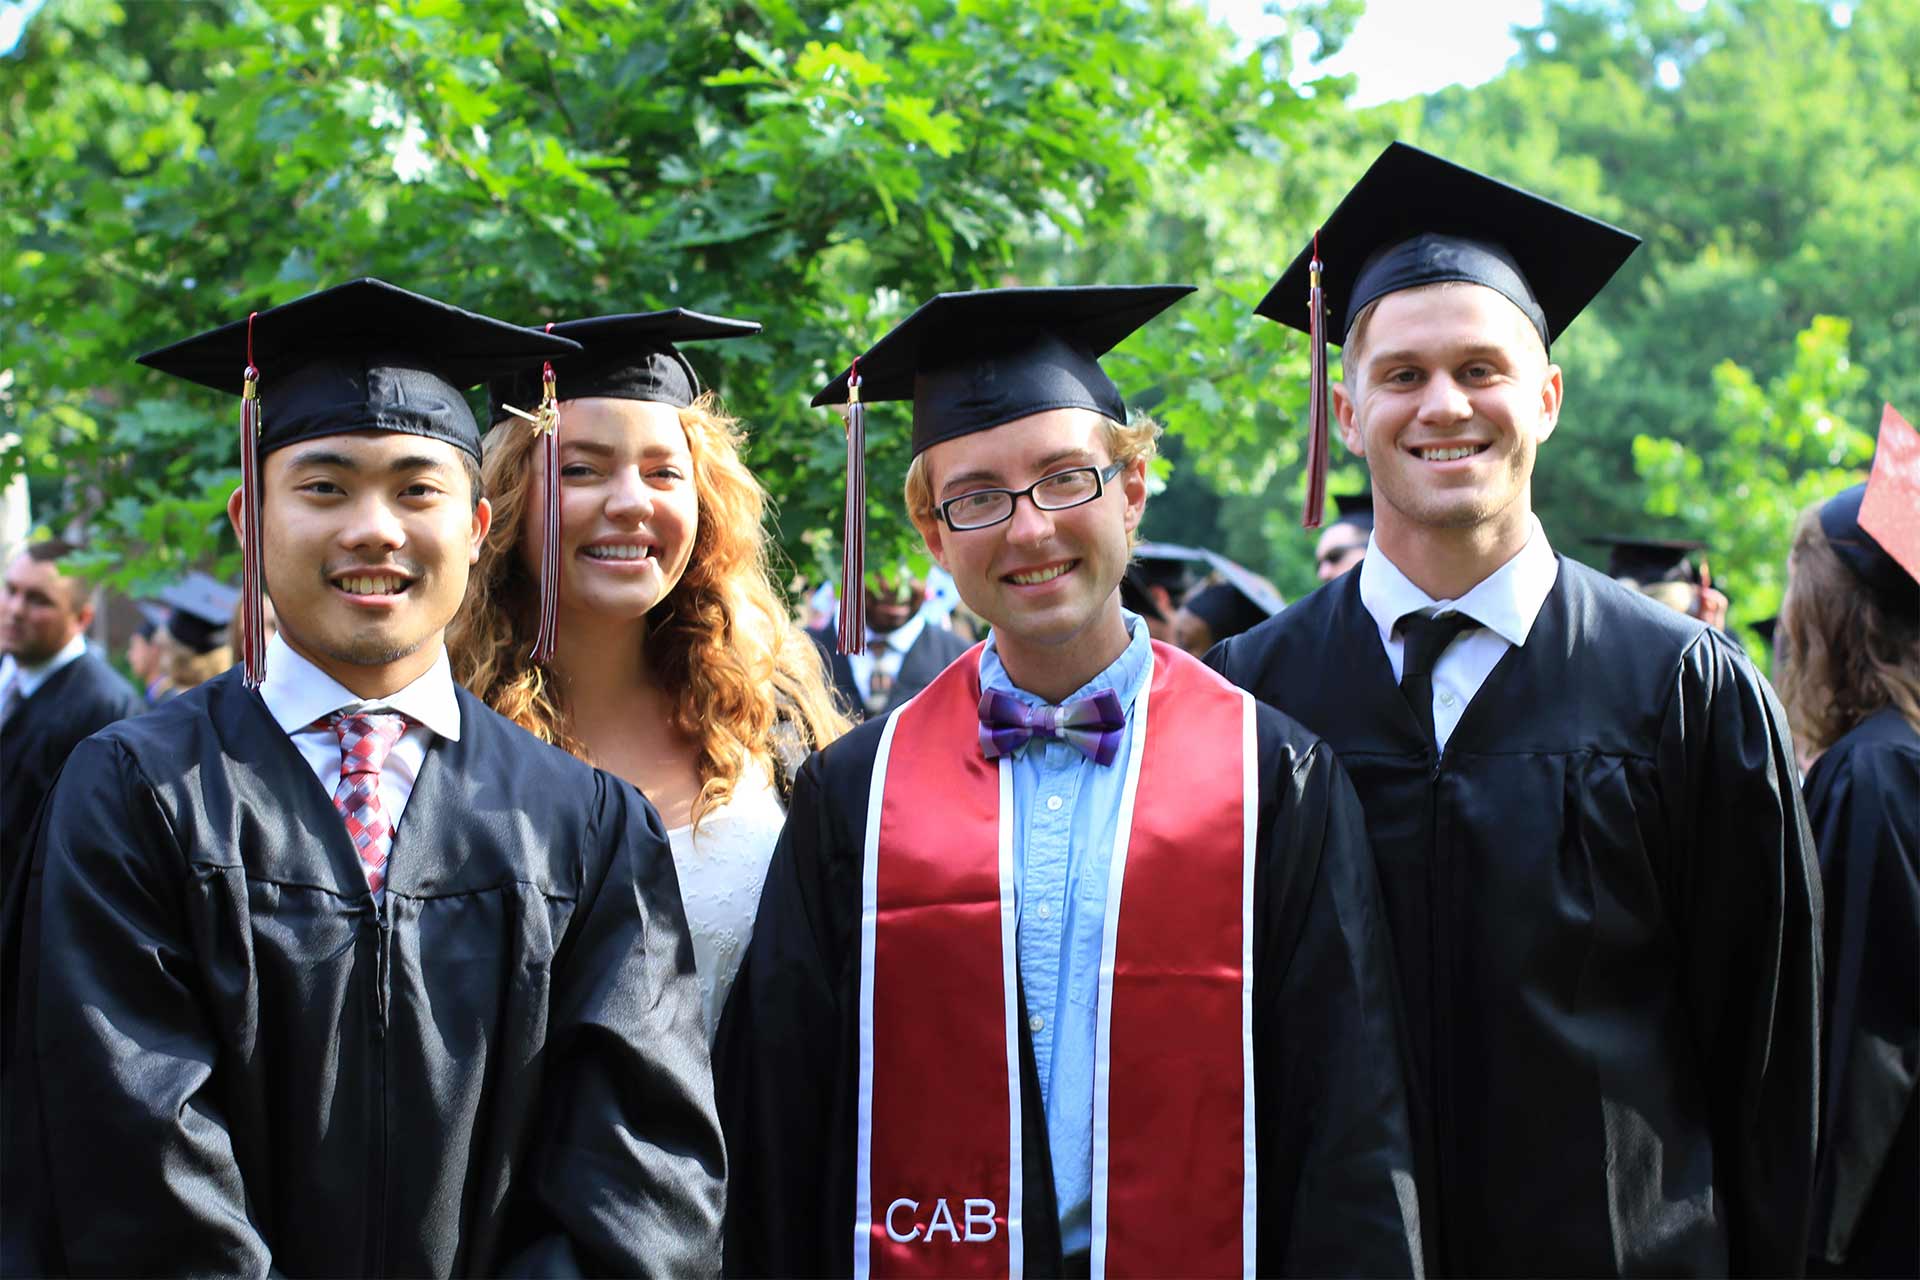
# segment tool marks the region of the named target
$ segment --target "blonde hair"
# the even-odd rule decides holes
[[[1102,441],[1113,462],[1129,466],[1137,461],[1151,462],[1158,454],[1158,442],[1164,428],[1149,417],[1138,415],[1127,425],[1101,417]],[[913,457],[907,472],[904,487],[904,499],[910,519],[923,532],[938,518],[925,453]]]
[[[1800,749],[1809,755],[1823,751],[1862,721],[1890,704],[1920,731],[1920,627],[1888,615],[1840,560],[1820,524],[1818,505],[1803,512],[1796,523],[1789,559],[1791,578],[1787,604],[1776,630],[1779,691]]]
[[[694,545],[684,576],[648,616],[647,660],[659,684],[674,700],[674,726],[697,744],[696,770],[702,787],[693,807],[694,822],[726,803],[751,764],[777,776],[776,729],[784,717],[798,730],[806,750],[824,746],[852,726],[834,704],[816,647],[798,628],[773,583],[762,520],[767,496],[739,455],[743,434],[709,391],[677,413],[688,442],[699,515]],[[484,443],[483,480],[494,518],[461,610],[446,634],[454,676],[498,712],[541,738],[585,760],[591,753],[573,733],[560,682],[528,660],[537,627],[538,580],[524,563],[520,542],[526,505],[536,494],[533,432],[516,419],[495,425]]]

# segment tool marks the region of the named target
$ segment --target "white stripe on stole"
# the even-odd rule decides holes
[[[1136,691],[1130,722],[1131,732],[1127,765],[1110,863],[1099,972],[1092,1119],[1091,1186],[1091,1244],[1090,1273],[1094,1280],[1103,1280],[1105,1274],[1108,1212],[1108,1165],[1110,1150],[1110,1086],[1111,1012],[1117,932],[1126,861],[1148,728],[1149,696],[1155,664],[1151,659]]]
[[[1250,693],[1242,692],[1243,710],[1242,754],[1243,824],[1242,947],[1243,1187],[1243,1277],[1254,1277],[1257,1273],[1257,1223],[1258,1219],[1253,1014],[1254,1003],[1253,988],[1254,891],[1257,842],[1259,790],[1255,700]]]
[[[1009,1187],[1006,1211],[1010,1280],[1021,1280],[1023,1269],[1023,1124],[1021,1083],[1022,1043],[1019,1038],[1027,1033],[1021,1024],[1017,942],[1017,901],[1013,852],[1015,838],[1012,757],[1003,755],[998,762],[999,801],[998,842],[1002,958],[1009,1121]]]
[[[876,753],[870,785],[864,843],[860,945],[859,1032],[859,1079],[857,1099],[855,1238],[853,1256],[853,1273],[857,1280],[868,1280],[871,1264],[870,1253],[872,1220],[871,1158],[873,1127],[874,1024],[873,995],[877,933],[877,875],[882,806],[887,769],[894,736],[902,715],[897,711],[887,718]]]

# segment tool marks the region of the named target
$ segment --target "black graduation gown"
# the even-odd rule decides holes
[[[1283,717],[1260,707],[1258,721],[1261,857],[1256,867],[1254,957],[1260,1274],[1407,1276],[1417,1252],[1417,1214],[1409,1188],[1404,1209],[1395,1187],[1407,1188],[1411,1169],[1388,940],[1352,787],[1326,748]],[[726,1271],[733,1276],[851,1275],[854,1216],[862,854],[870,779],[884,719],[857,727],[801,768],[783,836],[773,856],[753,938],[720,1027],[715,1052],[717,1088],[730,1157]],[[1022,1039],[1024,1273],[1035,1278],[1059,1275],[1062,1263],[1044,1113],[1030,1041]]]
[[[1891,706],[1864,720],[1821,755],[1806,779],[1805,798],[1820,854],[1826,897],[1826,1097],[1814,1204],[1813,1269],[1851,1276],[1920,1276],[1920,1096],[1915,1090],[1920,1065],[1920,734]]]
[[[1391,923],[1407,1011],[1412,1107],[1430,1273],[1443,1275],[1788,1274],[1802,1270],[1815,1122],[1820,952],[1817,872],[1783,715],[1771,692],[1732,641],[1563,557],[1557,579],[1524,646],[1508,651],[1472,700],[1440,759],[1404,701],[1352,572],[1213,651],[1208,664],[1321,735],[1339,755],[1360,795]]]
[[[68,756],[83,740],[108,725],[145,710],[139,696],[106,662],[90,651],[53,673],[6,721],[0,768],[0,890],[10,884],[29,847],[27,840],[36,813]]]
[[[9,905],[8,974],[21,975],[7,1105],[25,1104],[31,1134],[9,1133],[7,1265],[13,1271],[218,1275],[697,1274],[717,1270],[724,1159],[712,1102],[697,979],[668,844],[656,813],[628,786],[540,743],[461,690],[462,738],[434,740],[396,832],[384,909],[378,912],[330,795],[235,670],[83,744],[44,809],[26,901]],[[47,1193],[33,1214],[15,1198],[25,1186]]]

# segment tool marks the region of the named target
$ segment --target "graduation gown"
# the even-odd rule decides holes
[[[1324,745],[1264,706],[1257,711],[1260,857],[1255,869],[1254,1008],[1259,1273],[1410,1275],[1418,1245],[1388,943],[1357,804],[1347,779]],[[715,1051],[716,1085],[730,1156],[726,1272],[754,1276],[851,1275],[853,1265],[862,863],[871,776],[885,719],[865,723],[808,761],[799,773],[785,831],[772,859],[752,942],[723,1018]],[[1062,1265],[1046,1124],[1030,1038],[1021,1036],[1024,1274],[1056,1277]],[[952,749],[979,751],[971,738]]]
[[[4,726],[4,759],[0,761],[0,890],[11,883],[29,847],[27,839],[39,807],[69,754],[87,737],[110,724],[145,710],[139,696],[105,661],[89,651],[54,673],[22,702]]]
[[[378,912],[329,793],[236,670],[83,744],[45,807],[28,893],[8,926],[8,974],[23,975],[10,1045],[9,1109],[24,1096],[30,1133],[9,1132],[7,1263],[10,1271],[222,1275],[699,1274],[717,1269],[724,1158],[713,1109],[697,981],[668,844],[656,813],[629,787],[533,739],[460,689],[461,739],[433,741],[395,834],[384,905]],[[15,1198],[24,1186],[45,1193],[32,1214]]]
[[[1525,645],[1506,652],[1469,704],[1440,759],[1404,701],[1352,572],[1213,651],[1208,664],[1325,738],[1349,771],[1365,811],[1407,1000],[1410,1085],[1430,1272],[1443,1275],[1792,1274],[1802,1269],[1815,1127],[1820,956],[1817,870],[1782,712],[1763,680],[1728,638],[1565,559]]]
[[[1807,777],[1804,797],[1819,849],[1826,895],[1827,1017],[1822,1148],[1816,1181],[1812,1253],[1817,1271],[1854,1276],[1912,1276],[1920,1273],[1920,1097],[1915,1088],[1920,1065],[1920,734],[1891,706],[1862,721],[1822,754]]]

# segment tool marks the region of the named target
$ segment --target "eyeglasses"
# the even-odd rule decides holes
[[[1038,510],[1055,511],[1068,509],[1094,501],[1103,495],[1105,487],[1126,465],[1117,461],[1104,469],[1088,466],[1055,472],[1018,491],[1001,488],[980,489],[939,503],[938,514],[950,529],[957,532],[987,528],[1010,519],[1014,513],[1017,499],[1026,495]]]

